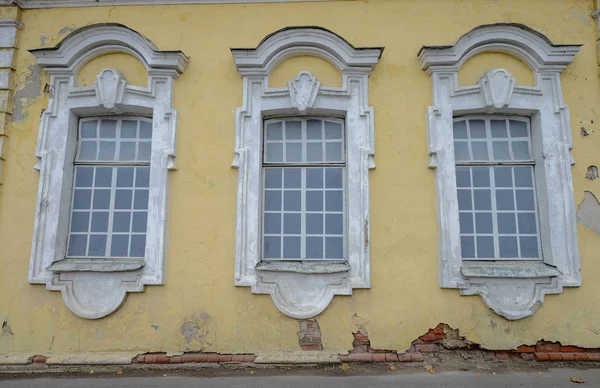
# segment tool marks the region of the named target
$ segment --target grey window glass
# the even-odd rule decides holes
[[[531,137],[529,121],[525,119],[494,117],[456,119],[454,125],[454,148],[456,164],[456,179],[462,259],[490,260],[507,259],[541,259],[541,248],[534,183],[534,174],[535,162],[532,155]]]
[[[262,258],[268,260],[345,260],[345,143],[344,124],[342,120],[323,118],[291,119],[269,120],[265,122],[264,131],[263,177]]]
[[[115,118],[84,119],[80,121],[78,137],[78,147],[74,164],[74,183],[67,258],[144,258],[149,198],[150,168],[150,153],[152,141],[152,125],[150,119],[140,118]]]

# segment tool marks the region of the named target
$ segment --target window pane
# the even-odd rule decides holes
[[[140,122],[140,127],[139,138],[142,139],[151,139],[152,137],[152,124],[153,123],[142,120]]]
[[[336,235],[343,235],[343,214],[326,214],[326,234],[331,235],[331,234]]]
[[[325,171],[321,168],[308,168],[310,169],[306,169],[306,187],[309,188],[322,188],[323,186],[323,171]]]
[[[138,144],[138,149],[137,160],[142,161],[150,161],[151,157],[151,143],[147,142],[141,142],[139,143]]]
[[[264,258],[281,258],[281,237],[265,236],[263,244],[264,254],[263,252]]]
[[[149,187],[149,180],[150,168],[148,167],[137,167],[136,169],[135,186],[138,187],[145,187],[145,188]]]
[[[472,170],[473,187],[490,187],[490,171],[488,167],[473,167]]]
[[[307,143],[307,161],[310,162],[322,162],[323,160],[323,144],[319,142],[317,143]]]
[[[110,256],[115,257],[127,257],[128,255],[129,239],[129,235],[113,235],[111,243],[111,251]]]
[[[88,256],[104,257],[106,254],[106,247],[107,237],[104,233],[100,235],[91,235],[90,238],[88,253]]]
[[[494,158],[496,160],[511,160],[511,159],[509,151],[509,145],[508,141],[494,141],[492,144],[493,148]]]
[[[507,120],[491,120],[491,132],[492,138],[507,138],[506,121]]]
[[[461,167],[457,167],[456,170],[457,186],[460,187],[471,187],[470,169],[469,168]]]
[[[533,167],[514,167],[515,187],[533,187],[532,175],[533,171]]]
[[[94,167],[76,167],[76,174],[75,187],[92,187],[93,185]]]
[[[97,167],[95,173],[95,182],[94,187],[111,187],[112,183],[113,168],[107,167]]]
[[[75,189],[74,192],[73,209],[90,209],[91,203],[91,196],[92,190],[86,189]]]
[[[132,235],[131,238],[130,254],[128,255],[131,257],[144,257],[145,255],[145,250],[146,236],[144,235]]]
[[[276,122],[274,123],[270,123],[266,125],[266,136],[267,140],[281,140],[283,139],[282,132],[282,123],[280,122]]]
[[[466,142],[455,142],[454,144],[455,160],[459,161],[463,161],[470,160],[469,150],[468,143]]]
[[[511,137],[529,137],[528,131],[527,128],[527,123],[523,121],[511,120],[510,121],[510,127]]]
[[[326,259],[343,259],[343,237],[326,237],[325,241],[326,245]]]
[[[537,237],[521,236],[519,239],[520,243],[521,257],[526,258],[538,258],[540,257],[538,249]]]
[[[145,212],[135,212],[133,215],[132,228],[132,232],[141,233],[145,233],[147,229],[147,213]]]
[[[343,192],[341,191],[327,191],[326,194],[326,210],[329,211],[342,211],[343,209]]]
[[[517,210],[535,210],[533,190],[516,190],[516,194]]]
[[[93,209],[97,210],[100,209],[109,209],[110,205],[110,195],[111,191],[108,189],[95,189],[94,192],[93,205]]]
[[[518,213],[519,234],[537,234],[536,220],[535,213]]]
[[[519,256],[518,254],[517,237],[499,236],[499,242],[500,258],[518,258]]]
[[[307,123],[307,139],[311,140],[322,139],[322,121],[318,120],[308,120]]]
[[[117,121],[113,120],[101,120],[100,123],[100,138],[105,138],[112,139],[116,138],[116,129]]]
[[[510,167],[494,167],[495,183],[495,187],[513,187],[512,178],[512,172]]]
[[[130,167],[121,167],[117,169],[117,183],[116,187],[125,188],[133,187],[134,168]]]
[[[473,160],[489,160],[488,152],[487,147],[487,143],[485,142],[472,142],[471,145],[472,150]]]
[[[475,252],[474,237],[470,236],[461,236],[461,254],[463,258],[475,258]]]
[[[283,238],[284,245],[283,246],[283,258],[292,258],[297,259],[301,258],[301,237],[287,237],[287,236]]]
[[[265,187],[268,188],[281,188],[282,186],[282,169],[272,169],[270,168],[265,170]]]
[[[73,257],[82,256],[86,256],[87,242],[87,235],[78,235],[72,234],[70,237],[68,253],[68,256]]]
[[[321,214],[307,214],[306,217],[306,233],[309,234],[323,234],[323,215]]]
[[[134,209],[148,209],[149,195],[149,190],[141,190],[137,189],[139,190],[135,190],[134,199]]]
[[[82,141],[80,145],[78,159],[83,160],[96,160],[97,150],[95,141]]]
[[[302,172],[301,168],[285,168],[284,171],[284,188],[301,188]]]
[[[481,138],[486,138],[485,124],[485,120],[469,120],[470,132],[470,136],[472,139]]]
[[[334,143],[329,142],[331,143],[326,143],[326,160],[332,162],[341,161],[343,160],[342,155],[342,143],[340,142],[332,142]]]
[[[107,233],[108,229],[109,212],[92,212],[91,232]]]
[[[96,138],[97,136],[97,120],[93,120],[91,121],[85,121],[81,123],[81,138]]]
[[[514,158],[516,160],[527,160],[531,159],[531,157],[529,153],[529,143],[526,141],[515,141],[517,142],[512,142],[512,146]]]
[[[130,231],[130,220],[131,212],[115,212],[113,216],[113,225],[112,232],[127,233]]]
[[[515,217],[514,213],[499,213],[498,216],[498,234],[517,234],[516,226]]]
[[[122,161],[126,161],[135,160],[136,156],[136,143],[134,142],[121,142],[120,147],[119,156],[119,160]]]
[[[284,211],[301,211],[301,191],[284,191]]]
[[[343,186],[343,179],[342,174],[343,172],[342,168],[327,168],[325,171],[326,176],[325,181],[326,179],[326,187],[329,188],[342,188]]]
[[[458,200],[459,210],[472,210],[472,202],[471,191],[469,190],[458,190]]]
[[[493,234],[493,224],[492,213],[475,213],[476,231],[479,234]]]
[[[124,138],[128,138],[135,139],[137,136],[137,121],[125,120],[123,120],[121,124],[121,137]]]
[[[283,226],[284,234],[301,234],[301,214],[295,213],[284,213],[284,224]]]
[[[461,212],[459,215],[460,229],[460,233],[463,234],[470,234],[474,233],[473,222],[473,217],[472,213],[467,213]]]
[[[290,142],[286,143],[286,162],[302,162],[302,143],[288,143]]]
[[[265,197],[264,204],[265,210],[272,211],[280,211],[281,209],[281,201],[282,199],[281,192],[279,191],[268,190],[270,191],[265,191]]]
[[[267,143],[266,148],[267,151],[266,156],[266,161],[269,162],[283,162],[283,143]]]
[[[301,125],[301,121],[287,121],[285,122],[286,132],[286,140],[298,140],[302,139]]]
[[[475,210],[491,210],[491,190],[483,190],[479,189],[479,190],[473,190],[474,198]]]
[[[132,198],[133,190],[116,190],[115,193],[115,199],[114,208],[117,209],[131,209],[132,202]]]
[[[323,237],[306,237],[306,257],[310,259],[319,258],[323,258]]]
[[[323,209],[323,192],[321,191],[310,191],[306,193],[306,210],[309,211],[322,211]]]
[[[466,139],[468,138],[467,134],[466,123],[465,121],[456,121],[458,122],[454,122],[453,129],[453,133],[454,139]]]
[[[498,189],[496,192],[496,206],[497,210],[514,210],[514,194],[513,190]]]
[[[483,236],[479,236],[476,238],[477,242],[477,258],[494,258],[495,254],[494,252],[493,237]]]
[[[116,143],[113,141],[100,141],[99,144],[99,151],[98,160],[107,161],[109,161],[114,160],[115,156]]]
[[[87,232],[89,228],[90,214],[89,212],[73,212],[71,219],[71,223],[70,232]]]
[[[342,125],[339,123],[335,122],[325,121],[325,139],[342,139]]]

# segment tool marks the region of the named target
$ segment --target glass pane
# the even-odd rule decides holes
[[[343,235],[343,214],[326,214],[326,234],[336,234]]]
[[[150,168],[148,167],[137,167],[136,169],[135,186],[138,187],[145,187],[145,188],[149,187],[149,180]]]
[[[504,120],[491,120],[491,132],[492,138],[507,138],[506,121]]]
[[[266,125],[266,136],[267,140],[281,140],[283,139],[282,134],[282,123],[280,122],[276,122],[274,123],[270,123]]]
[[[71,225],[70,232],[87,232],[89,228],[90,212],[73,212],[71,218]]]
[[[90,121],[85,121],[81,123],[81,138],[96,138],[97,136],[96,129],[97,131],[97,120],[92,120]]]
[[[343,259],[343,237],[326,237],[325,241],[326,245],[326,259]]]
[[[265,204],[264,206],[266,211],[280,211],[281,209],[281,201],[282,197],[280,191],[276,191],[270,190],[269,191],[265,191]]]
[[[518,216],[519,234],[537,234],[536,220],[535,213],[519,213]]]
[[[99,138],[105,138],[112,139],[116,138],[116,127],[117,121],[115,120],[101,120],[100,123],[100,129],[99,134],[100,134]]]
[[[339,123],[335,122],[325,121],[325,139],[342,139],[342,125]]]
[[[266,146],[267,153],[266,154],[266,161],[269,162],[283,162],[283,144],[281,143],[267,143]]]
[[[145,250],[146,236],[144,235],[132,235],[131,238],[130,257],[144,257],[145,255]]]
[[[86,189],[75,189],[73,203],[73,209],[90,209],[91,203],[91,196],[92,190]]]
[[[499,236],[499,242],[500,258],[518,258],[519,256],[518,254],[517,237],[507,236]]]
[[[326,184],[326,188],[342,188],[343,184],[343,176],[342,178],[343,169],[341,168],[327,168],[325,172],[326,176],[325,178]]]
[[[497,210],[514,210],[514,195],[513,190],[497,189],[496,192],[496,204]]]
[[[516,194],[517,210],[535,210],[533,190],[516,190]]]
[[[462,212],[459,214],[460,228],[460,233],[463,234],[470,234],[474,233],[473,220],[473,214],[471,213],[466,213]]]
[[[492,258],[495,256],[494,252],[493,237],[483,236],[477,236],[477,258]]]
[[[490,187],[490,169],[487,167],[473,167],[472,170],[473,187]]]
[[[492,144],[493,148],[494,158],[496,160],[511,160],[510,154],[509,152],[508,141],[494,141]]]
[[[121,187],[119,188],[128,187],[132,187],[133,185],[134,168],[132,167],[120,167],[118,168],[117,169],[117,183],[116,187]]]
[[[306,233],[309,234],[322,234],[323,232],[323,215],[321,214],[307,214],[306,217]]]
[[[466,139],[468,138],[467,134],[466,123],[465,121],[458,121],[453,123],[453,131],[454,139]]]
[[[474,190],[473,194],[474,196],[474,200],[475,210],[491,210],[491,190]]]
[[[515,215],[512,213],[501,213],[497,215],[498,217],[498,234],[517,234],[516,228]]]
[[[456,172],[457,186],[460,187],[471,187],[470,169],[467,167],[458,167],[456,168]]]
[[[306,237],[306,248],[305,246],[306,253],[306,257],[310,259],[319,258],[323,258],[323,237]]]
[[[142,143],[138,143],[138,149],[137,160],[142,161],[150,161],[151,157],[151,143],[149,142],[140,142]]]
[[[106,248],[107,236],[103,234],[101,235],[91,235],[89,245],[88,252],[88,256],[104,257],[106,254]]]
[[[117,209],[131,209],[132,202],[132,198],[133,190],[115,190],[115,201],[114,208]]]
[[[109,209],[110,205],[110,189],[98,189],[94,191],[93,200],[93,209]]]
[[[307,123],[307,139],[312,140],[318,139],[322,139],[322,121],[318,120],[308,120]]]
[[[128,255],[129,239],[129,235],[113,235],[111,242],[111,248],[110,257],[127,257]]]
[[[306,192],[306,210],[309,211],[322,211],[323,209],[323,192],[321,191],[310,191]]]
[[[306,187],[309,188],[322,188],[323,186],[323,169],[321,168],[307,168],[306,171]]]
[[[264,217],[264,234],[281,234],[281,215],[278,213],[272,214],[274,213],[266,213]]]
[[[458,200],[459,210],[472,210],[472,202],[471,191],[469,190],[458,190]]]
[[[109,212],[92,212],[91,232],[106,233],[108,230],[108,226]]]
[[[286,162],[302,162],[302,143],[286,143]]]
[[[80,146],[78,158],[80,160],[96,160],[97,151],[96,146],[96,142],[94,141],[82,141]]]
[[[493,226],[492,213],[475,213],[476,233],[481,234],[493,234]]]
[[[511,137],[528,137],[527,123],[523,121],[510,120],[510,127]]]
[[[533,182],[532,177],[533,167],[514,167],[515,185],[517,187],[533,187]]]
[[[263,245],[264,253],[264,258],[281,258],[281,237],[265,236]]]
[[[520,244],[521,253],[521,257],[526,258],[539,258],[539,254],[537,242],[537,237],[529,236],[523,236],[519,238]]]
[[[283,258],[290,258],[297,259],[301,258],[301,237],[291,237],[285,236],[283,239]]]
[[[302,139],[301,125],[301,121],[287,121],[285,122],[286,132],[286,140],[297,140]]]
[[[469,120],[470,133],[470,137],[473,139],[478,138],[486,138],[485,124],[485,120]]]
[[[143,233],[145,233],[147,229],[147,213],[145,212],[136,212],[133,214],[132,231],[132,232]]]
[[[113,227],[111,231],[119,233],[128,233],[130,230],[130,220],[131,212],[114,212],[113,219]]]
[[[94,186],[97,187],[111,187],[112,183],[112,178],[113,168],[109,167],[97,167],[95,173],[95,182]]]
[[[68,253],[68,256],[74,257],[75,256],[86,256],[87,242],[87,235],[76,235],[72,234],[70,237]]]
[[[301,234],[301,214],[297,213],[284,213],[283,228],[285,234]]]
[[[125,120],[123,120],[121,126],[121,138],[128,138],[135,139],[137,136],[137,121]],[[123,147],[122,143],[120,147]]]
[[[298,168],[288,168],[284,170],[284,188],[301,188],[302,173],[302,169]]]
[[[76,167],[76,174],[75,187],[92,187],[94,171],[94,167]]]
[[[473,160],[489,160],[488,152],[487,147],[487,143],[485,142],[472,142],[471,145],[472,152],[473,156]]]
[[[152,124],[153,123],[142,120],[140,122],[140,129],[139,138],[142,139],[151,139],[152,137]]]
[[[341,191],[327,191],[326,194],[326,210],[329,211],[342,211],[343,209],[343,192]]]
[[[475,258],[475,254],[474,237],[470,236],[461,236],[461,254],[463,258]]]
[[[455,160],[460,161],[470,160],[469,150],[468,147],[468,143],[466,142],[454,142],[454,144]]]
[[[513,187],[512,178],[512,169],[509,167],[494,167],[495,183],[495,187]]]
[[[320,143],[307,143],[307,161],[310,162],[322,162],[323,160],[323,143],[318,142]]]
[[[136,190],[134,196],[134,209],[148,209],[149,197],[149,190]]]
[[[342,143],[340,142],[335,142],[331,143],[326,143],[326,160],[332,162],[338,161],[342,161],[343,160],[342,155]]]
[[[301,191],[284,191],[284,211],[301,211]]]
[[[514,158],[516,160],[527,160],[531,159],[531,157],[529,153],[529,143],[526,141],[515,141],[517,142],[512,142],[512,146]]]
[[[120,147],[119,156],[119,160],[122,161],[128,161],[135,160],[136,147],[136,143],[134,142],[121,142]]]
[[[116,143],[113,141],[100,141],[99,144],[99,151],[98,160],[109,161],[110,161],[114,160],[115,156]]]
[[[265,169],[265,187],[268,188],[281,188],[282,186],[282,169],[276,169],[268,168],[270,169]]]

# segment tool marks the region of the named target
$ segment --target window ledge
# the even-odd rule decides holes
[[[66,259],[57,261],[48,267],[47,270],[57,272],[124,272],[137,270],[144,267],[146,263],[143,259],[114,260],[108,259],[94,260],[88,259]]]
[[[349,272],[351,268],[348,263],[333,262],[323,263],[310,263],[288,262],[262,262],[257,264],[255,268],[258,271],[283,272],[289,272],[311,274],[329,274],[334,273]]]
[[[538,278],[558,276],[563,274],[554,267],[548,265],[541,261],[531,261],[521,262],[517,261],[489,262],[479,261],[467,262],[463,261],[461,268],[462,275],[469,278],[473,277],[486,278]]]

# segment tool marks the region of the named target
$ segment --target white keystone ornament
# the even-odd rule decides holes
[[[515,84],[515,78],[507,71],[503,69],[494,69],[487,72],[481,79],[479,83],[483,93],[485,100],[487,106],[493,106],[498,109],[503,108],[509,105]]]
[[[296,77],[288,82],[290,95],[292,106],[296,108],[300,111],[304,111],[308,108],[312,108],[316,99],[320,85],[320,83],[309,71],[301,71]]]
[[[126,81],[123,76],[118,70],[112,69],[103,69],[97,76],[94,86],[98,100],[98,104],[107,109],[113,109],[115,105],[121,103],[126,84]]]

